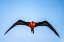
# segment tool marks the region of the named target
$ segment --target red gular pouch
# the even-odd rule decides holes
[[[35,25],[35,23],[33,21],[29,23],[29,27],[32,29],[34,29]]]

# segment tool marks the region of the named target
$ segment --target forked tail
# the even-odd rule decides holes
[[[31,28],[31,31],[34,35],[34,30],[35,29]]]

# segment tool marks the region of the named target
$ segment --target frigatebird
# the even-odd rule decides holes
[[[30,27],[31,29],[31,33],[32,31],[34,35],[34,28],[38,26],[46,26],[50,28],[59,38],[60,36],[59,35],[49,22],[45,21],[47,20],[40,22],[36,22],[38,23],[31,21],[33,22],[26,22],[22,20],[19,20],[13,24],[5,33],[4,35],[11,29],[15,26],[18,25],[25,25]]]

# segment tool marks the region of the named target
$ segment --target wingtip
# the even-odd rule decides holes
[[[6,35],[6,34],[7,33],[3,34]]]
[[[58,36],[59,38],[61,37],[59,36]]]
[[[4,35],[5,35],[5,34],[4,33]]]

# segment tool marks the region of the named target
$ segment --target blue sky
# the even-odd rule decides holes
[[[18,0],[5,0],[7,1],[3,0],[0,0],[0,42],[64,42],[64,30],[63,32],[64,28],[64,1],[62,0],[20,0],[22,1]],[[4,34],[8,29],[11,25],[12,27],[12,23],[13,24],[20,19],[25,21],[29,21],[30,23],[30,21],[39,22],[46,20],[51,24],[52,24],[52,25],[56,30],[59,34],[60,36],[60,38],[57,37],[55,33],[54,35],[54,32],[49,29],[49,28],[44,26],[36,27],[35,30],[35,34],[32,34],[30,28],[26,26],[21,26],[23,25],[19,26],[16,26],[12,29],[5,35]]]

